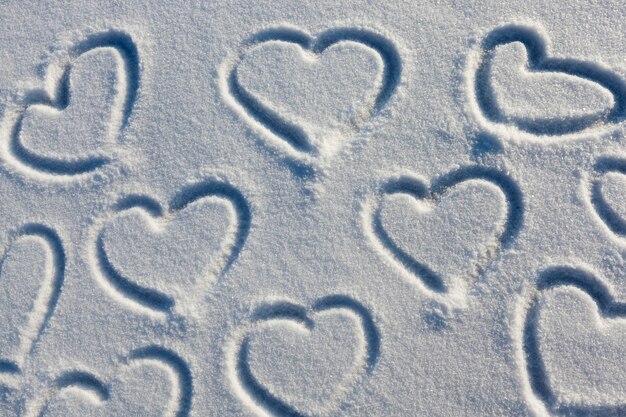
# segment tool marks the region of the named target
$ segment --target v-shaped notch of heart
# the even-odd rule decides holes
[[[381,59],[383,63],[382,83],[374,100],[370,116],[379,112],[394,94],[400,82],[402,67],[402,61],[399,53],[393,42],[376,32],[366,28],[354,27],[328,29],[314,37],[296,27],[276,27],[260,31],[244,42],[239,53],[233,60],[226,63],[222,69],[220,84],[223,93],[228,101],[249,125],[294,159],[299,161],[313,163],[320,155],[320,147],[314,144],[305,129],[287,119],[266,103],[245,89],[238,80],[237,68],[248,52],[260,45],[272,42],[279,42],[294,45],[317,56],[333,46],[343,42],[353,42],[373,50]]]

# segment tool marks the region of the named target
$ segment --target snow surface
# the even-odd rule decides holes
[[[125,2],[0,0],[0,365],[0,417],[156,416],[626,416],[626,45],[626,9],[620,1],[593,2],[341,1]]]

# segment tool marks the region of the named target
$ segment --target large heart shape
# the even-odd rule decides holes
[[[590,415],[623,415],[626,409],[626,368],[623,361],[626,343],[626,304],[616,302],[607,286],[590,272],[584,269],[567,267],[554,267],[543,272],[538,285],[540,292],[531,303],[527,314],[523,340],[527,371],[533,391],[549,410],[559,415],[575,416]]]
[[[102,281],[121,301],[130,301],[156,311],[168,311],[175,305],[175,301],[203,294],[222,272],[228,269],[236,259],[245,241],[250,223],[250,210],[244,197],[237,189],[224,182],[209,181],[188,187],[172,199],[167,213],[156,200],[142,196],[129,196],[118,203],[115,214],[104,226],[97,237],[95,258]]]
[[[26,96],[25,107],[9,117],[7,135],[4,141],[4,152],[8,161],[41,175],[68,177],[86,173],[96,170],[109,162],[123,130],[127,125],[139,87],[139,66],[137,49],[129,35],[115,30],[92,35],[69,51],[70,61],[61,68],[52,68],[48,71],[57,78],[52,92],[43,89],[33,91]]]
[[[340,294],[318,299],[310,309],[288,301],[274,302],[260,306],[253,315],[252,324],[243,329],[233,343],[228,360],[229,372],[235,390],[246,404],[262,415],[287,416],[332,415],[340,406],[342,401],[362,377],[372,372],[378,359],[380,348],[380,337],[370,311],[352,298]]]
[[[2,259],[0,267],[0,335],[0,375],[19,373],[53,313],[62,288],[65,264],[65,255],[58,235],[49,227],[37,224],[30,224],[23,227],[9,246]]]
[[[55,380],[52,387],[32,404],[24,415],[28,417],[117,416],[144,416],[163,417],[167,416],[184,417],[189,415],[192,403],[193,384],[190,370],[183,359],[173,352],[160,347],[152,346],[135,351],[129,356],[127,364],[120,367],[118,374],[107,384],[91,373],[75,370],[66,372]]]
[[[626,236],[626,199],[626,160],[618,157],[603,157],[597,163],[593,172],[590,185],[591,190],[590,195],[590,201],[596,213],[600,219],[609,230],[618,236],[622,237]]]
[[[523,207],[520,191],[508,177],[494,170],[472,167],[455,171],[437,179],[430,186],[418,178],[408,175],[402,175],[391,179],[382,187],[382,193],[365,215],[366,229],[375,245],[390,262],[397,265],[415,282],[415,277],[429,292],[448,295],[451,300],[463,296],[466,292],[468,280],[478,275],[487,265],[496,252],[503,244],[507,244],[515,237],[521,223]]]
[[[514,131],[541,137],[565,137],[573,134],[609,128],[626,118],[626,82],[616,73],[598,63],[570,58],[558,58],[549,56],[548,41],[544,34],[535,27],[512,23],[495,28],[480,42],[480,47],[469,60],[471,74],[469,81],[472,101],[477,115],[497,132]],[[505,126],[504,130],[496,126]]]
[[[268,29],[256,34],[246,42],[237,58],[225,66],[222,76],[222,87],[227,99],[251,126],[293,157],[306,161],[330,156],[339,148],[344,137],[358,130],[369,117],[379,112],[393,95],[400,80],[401,60],[397,50],[391,41],[377,33],[363,28],[348,28],[330,29],[314,37],[296,28],[282,27]]]

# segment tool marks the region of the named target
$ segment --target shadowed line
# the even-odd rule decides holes
[[[67,388],[73,387],[93,393],[98,397],[100,401],[107,401],[110,397],[110,391],[106,384],[102,383],[95,375],[82,371],[71,371],[63,374],[55,380],[56,387],[60,390]]]
[[[119,212],[128,210],[134,208],[140,208],[148,213],[153,217],[162,217],[165,213],[159,202],[151,197],[138,194],[133,194],[126,196],[117,202],[114,207],[114,210]]]
[[[164,364],[176,374],[178,381],[178,386],[180,390],[178,401],[178,408],[175,415],[177,417],[188,417],[192,407],[192,401],[194,392],[193,383],[193,379],[191,371],[186,361],[173,351],[159,346],[150,346],[134,350],[129,357],[130,360],[152,360],[159,361]]]
[[[109,284],[117,291],[141,305],[148,308],[162,312],[166,312],[170,311],[174,304],[173,299],[158,291],[138,285],[127,279],[115,269],[115,267],[109,262],[104,245],[102,231],[98,236],[96,247],[96,254],[99,267]]]
[[[191,186],[184,189],[174,197],[170,203],[170,207],[172,211],[178,211],[183,209],[190,204],[203,198],[213,196],[223,198],[229,201],[233,206],[236,212],[238,221],[235,241],[230,255],[222,272],[222,274],[228,270],[237,259],[244,245],[250,230],[252,216],[250,207],[244,195],[235,187],[225,182],[209,180]]]
[[[75,57],[79,56],[93,49],[104,47],[108,47],[116,49],[123,59],[127,86],[123,112],[122,129],[126,128],[140,88],[140,78],[141,66],[138,49],[136,44],[128,33],[117,30],[109,30],[107,31],[93,34],[86,39],[75,46],[71,51]]]
[[[536,300],[528,310],[524,327],[523,340],[523,347],[525,355],[527,372],[530,380],[530,385],[532,390],[537,397],[551,408],[553,408],[556,402],[554,394],[549,385],[546,369],[541,357],[538,340],[537,328],[538,328],[539,309]]]
[[[545,365],[542,359],[538,339],[539,309],[538,297],[532,301],[527,313],[524,326],[523,343],[527,369],[531,388],[536,396],[545,403],[548,408],[559,415],[576,417],[593,415],[612,416],[622,416],[626,409],[626,405],[608,406],[560,405],[550,386]],[[537,288],[541,291],[561,287],[574,287],[584,292],[594,300],[602,316],[612,318],[626,318],[626,304],[616,302],[608,287],[592,273],[579,268],[567,266],[549,267],[540,273],[537,283]]]
[[[558,72],[584,79],[600,85],[610,92],[614,99],[614,106],[605,117],[606,122],[614,123],[623,120],[626,115],[626,82],[617,74],[594,63],[590,62],[567,58],[556,58],[547,56],[547,43],[543,36],[533,27],[517,24],[507,24],[490,32],[481,43],[482,57],[475,75],[475,83],[474,87],[478,104],[486,118],[495,123],[504,123],[508,121],[498,107],[496,97],[490,83],[491,66],[498,46],[516,42],[522,43],[526,49],[528,57],[528,70],[532,72]],[[576,132],[588,127],[599,119],[595,116],[582,116],[565,120],[542,120],[539,124],[535,121],[529,120],[516,120],[515,124],[522,130],[535,134],[541,134],[562,135]]]
[[[249,364],[250,344],[251,335],[246,335],[242,341],[237,354],[236,371],[239,382],[256,404],[262,407],[273,415],[284,417],[305,417],[297,409],[281,400],[264,387],[254,376]],[[318,299],[312,306],[311,312],[321,312],[336,309],[346,309],[356,314],[360,321],[364,332],[366,347],[366,371],[370,375],[378,361],[380,353],[380,335],[373,318],[368,309],[357,301],[346,295],[331,295]],[[288,301],[281,301],[274,303],[260,306],[253,314],[253,322],[276,320],[291,320],[304,325],[311,331],[315,325],[313,320],[309,318],[305,307]]]
[[[253,322],[257,322],[281,319],[295,321],[305,326],[310,330],[314,327],[314,323],[307,315],[307,310],[304,306],[286,301],[281,301],[270,304],[262,305],[256,308],[252,316]]]
[[[448,290],[442,278],[425,264],[418,261],[412,256],[395,243],[382,224],[381,213],[382,206],[377,209],[372,221],[373,225],[373,229],[381,244],[387,248],[392,255],[394,259],[410,272],[421,279],[424,285],[434,292],[442,293],[446,293]],[[407,190],[406,194],[411,194]]]
[[[285,141],[297,151],[314,154],[316,150],[311,144],[306,132],[296,124],[290,123],[251,94],[240,84],[237,75],[238,66],[245,55],[251,48],[263,43],[275,41],[291,43],[319,55],[328,48],[338,43],[347,41],[359,43],[376,51],[383,61],[383,81],[374,103],[374,112],[379,112],[396,90],[401,78],[402,66],[402,61],[396,47],[392,42],[376,32],[362,28],[339,28],[326,30],[315,38],[299,29],[287,27],[279,27],[266,29],[254,35],[245,43],[246,47],[240,54],[227,79],[229,93],[245,109],[247,114],[267,128],[274,134]]]
[[[502,191],[505,196],[507,207],[507,214],[503,232],[499,237],[500,243],[506,247],[512,243],[519,233],[523,224],[524,209],[525,211],[523,194],[517,183],[506,174],[496,169],[478,166],[471,166],[458,169],[442,176],[436,179],[431,187],[431,192],[435,195],[441,195],[448,189],[468,180],[483,180],[491,183],[495,185]]]
[[[3,360],[0,360],[0,374],[19,374],[22,372],[21,371],[19,367],[15,362],[1,359]]]
[[[359,302],[348,296],[344,295],[331,295],[319,299],[313,306],[313,311],[323,311],[333,309],[346,309],[351,311],[358,316],[362,323],[362,327],[365,333],[367,352],[367,372],[371,373],[378,361],[381,347],[381,338],[378,329],[372,316],[369,310]]]
[[[344,41],[350,41],[362,44],[376,51],[382,59],[384,64],[383,72],[383,84],[379,93],[376,99],[375,106],[376,111],[380,111],[381,109],[392,96],[401,80],[402,62],[400,55],[395,45],[388,39],[377,33],[367,29],[361,28],[338,28],[327,30],[319,35],[313,48],[315,52],[320,53],[329,47],[337,43]]]
[[[621,236],[626,236],[626,222],[618,212],[614,210],[605,198],[602,192],[602,185],[599,177],[592,182],[591,189],[591,202],[595,209],[597,214],[604,222],[609,229],[614,233]],[[596,173],[601,176],[610,173],[617,173],[626,175],[626,160],[616,157],[604,157],[599,160],[595,166]]]
[[[46,313],[38,329],[35,337],[32,342],[30,352],[32,352],[48,324],[53,315],[62,291],[65,276],[66,256],[61,239],[55,230],[43,224],[31,223],[23,225],[19,231],[19,236],[35,236],[43,239],[50,250],[52,255],[53,275],[51,285],[51,292],[47,304]]]
[[[238,353],[237,362],[237,372],[238,378],[243,387],[258,405],[269,411],[276,416],[287,417],[307,417],[294,408],[286,404],[271,393],[260,384],[254,376],[249,365],[249,336],[246,336],[242,342]]]
[[[110,47],[115,49],[121,56],[124,63],[124,71],[126,78],[126,95],[124,100],[122,124],[120,129],[124,129],[128,123],[138,92],[140,84],[140,74],[139,57],[137,48],[129,35],[123,32],[111,30],[93,35],[77,45],[70,51],[74,60],[83,54],[91,50],[102,47]],[[91,157],[73,160],[65,160],[39,155],[28,149],[21,143],[20,136],[24,115],[24,111],[17,119],[10,133],[9,151],[14,157],[25,165],[39,171],[55,175],[78,175],[93,171],[109,163],[111,159],[104,157]],[[25,101],[27,108],[33,105],[46,105],[62,111],[68,107],[71,97],[70,85],[69,81],[72,65],[66,65],[57,86],[53,97],[49,96],[47,92],[38,89],[26,94]]]
[[[541,274],[537,284],[538,290],[544,290],[561,286],[571,286],[579,289],[591,297],[597,305],[603,316],[610,317],[617,317],[626,316],[626,303],[616,302],[608,287],[591,273],[578,268],[560,266],[546,269]]]
[[[194,202],[206,197],[217,197],[225,199],[234,207],[237,217],[237,229],[233,246],[221,274],[225,273],[236,260],[244,245],[251,226],[251,211],[245,198],[240,191],[228,183],[217,181],[206,181],[187,187],[173,197],[170,203],[170,212],[176,212],[182,210]],[[104,229],[98,235],[96,246],[96,255],[100,269],[107,280],[113,287],[117,291],[143,306],[157,311],[166,312],[170,311],[175,303],[173,298],[159,291],[139,285],[123,276],[108,259],[104,242]],[[115,211],[122,211],[137,207],[144,210],[153,217],[162,217],[165,213],[159,202],[148,196],[134,194],[121,199],[115,206]]]
[[[302,128],[285,120],[276,112],[266,106],[252,94],[248,92],[241,85],[238,80],[237,71],[237,66],[230,74],[228,78],[228,84],[230,93],[247,111],[250,116],[277,136],[283,139],[287,142],[295,149],[302,152],[311,153],[315,150],[310,143],[306,134]]]
[[[11,132],[9,147],[9,152],[17,159],[26,165],[43,172],[58,175],[77,175],[89,172],[99,168],[107,164],[110,160],[104,157],[93,157],[77,160],[63,160],[39,155],[24,147],[19,138],[23,123],[24,113],[22,113],[15,122]]]
[[[474,166],[457,169],[436,179],[431,186],[430,192],[425,182],[405,175],[384,184],[382,188],[383,195],[387,195],[399,193],[406,194],[418,200],[430,198],[437,200],[450,189],[466,181],[473,180],[482,180],[487,181],[495,185],[504,193],[507,205],[507,214],[502,233],[498,237],[500,244],[505,247],[511,244],[521,229],[523,221],[524,204],[522,192],[514,181],[507,175],[494,169]],[[417,260],[393,241],[391,237],[384,228],[381,215],[382,205],[380,205],[374,214],[372,221],[374,231],[381,243],[402,266],[419,278],[430,290],[440,293],[446,293],[448,290],[442,277],[437,274],[425,264]]]

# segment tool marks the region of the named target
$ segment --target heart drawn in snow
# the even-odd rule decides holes
[[[188,187],[173,198],[167,211],[162,209],[159,203],[148,197],[132,195],[117,203],[115,215],[107,221],[98,234],[94,257],[101,281],[121,301],[130,301],[156,311],[169,311],[178,299],[186,299],[204,294],[219,276],[234,263],[246,239],[250,223],[250,210],[244,197],[237,189],[224,182],[210,181]]]
[[[24,105],[8,117],[3,132],[3,151],[7,160],[30,172],[56,177],[69,177],[93,171],[110,162],[119,138],[129,119],[139,87],[139,66],[137,49],[130,36],[122,32],[110,31],[92,35],[69,51],[69,62],[63,67],[49,69],[50,77],[55,77],[53,91],[43,89],[31,91],[24,100]]]
[[[326,416],[335,414],[345,398],[358,382],[373,371],[380,353],[380,336],[369,310],[352,298],[342,295],[332,295],[318,299],[310,308],[287,301],[279,301],[260,306],[253,315],[251,324],[240,331],[230,350],[230,356],[227,360],[229,374],[235,391],[246,405],[263,415],[282,416]]]
[[[527,24],[509,23],[496,28],[488,33],[468,60],[470,73],[469,84],[470,99],[479,119],[487,128],[500,135],[514,134],[530,139],[539,137],[543,140],[550,138],[565,138],[587,133],[612,130],[626,118],[626,81],[616,72],[598,62],[552,56],[549,52],[549,40],[542,30]]]
[[[65,255],[58,235],[51,229],[46,226],[37,224],[29,224],[22,227],[15,239],[11,243],[2,258],[0,266],[0,336],[0,374],[13,374],[20,373],[24,364],[46,326],[54,311],[63,283],[65,263]]]
[[[547,407],[551,415],[574,416],[600,415],[605,416],[622,416],[626,410],[626,367],[624,363],[624,348],[626,341],[626,304],[616,300],[609,286],[588,269],[583,267],[558,266],[549,268],[542,272],[532,299],[526,301],[527,309],[522,338],[524,351],[525,367],[532,391]]]
[[[55,379],[51,387],[29,405],[24,417],[91,417],[102,416],[185,417],[189,415],[192,403],[193,386],[192,375],[185,361],[173,352],[158,346],[149,346],[132,352],[125,364],[119,367],[116,375],[111,375],[111,383],[105,383],[102,379],[88,372],[76,370],[67,371]]]
[[[362,28],[340,28],[327,30],[314,37],[296,28],[283,27],[264,30],[256,34],[245,43],[239,55],[222,73],[222,88],[229,101],[250,125],[293,157],[300,160],[311,161],[316,158],[332,155],[341,145],[342,138],[350,135],[362,127],[365,121],[381,110],[394,93],[400,80],[401,60],[397,50],[391,41],[375,32]]]
[[[366,229],[377,248],[394,264],[434,294],[449,295],[453,300],[465,294],[469,280],[479,274],[488,264],[502,244],[509,244],[518,232],[522,217],[522,203],[521,194],[516,185],[505,175],[495,170],[472,167],[454,171],[438,178],[429,186],[423,181],[409,175],[404,175],[391,179],[385,184],[379,197],[372,208],[365,215]]]

